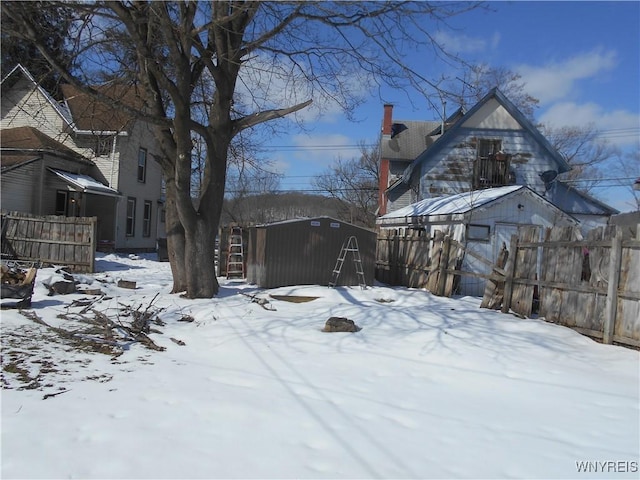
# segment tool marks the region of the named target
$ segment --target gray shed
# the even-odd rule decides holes
[[[372,285],[374,280],[376,244],[377,234],[373,231],[328,217],[311,218],[291,220],[256,226],[250,229],[247,257],[247,280],[261,287],[266,288],[295,285],[328,285],[332,278],[332,274],[344,241],[354,235],[357,240],[365,278],[367,285]],[[359,285],[354,265],[352,252],[348,251],[336,285]]]

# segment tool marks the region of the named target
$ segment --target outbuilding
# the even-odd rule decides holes
[[[383,229],[425,230],[429,238],[433,238],[437,229],[458,242],[465,248],[459,252],[461,270],[473,273],[488,274],[503,245],[509,246],[511,236],[517,233],[520,226],[540,226],[540,235],[547,228],[558,226],[577,226],[580,222],[526,186],[514,185],[473,191],[448,196],[429,198],[397,210],[378,218],[377,223]],[[482,296],[486,281],[480,277],[461,276],[459,291],[462,295]]]
[[[334,269],[342,248],[352,236],[357,242],[358,252],[347,251],[335,286],[358,285],[362,283],[356,271],[354,255],[359,254],[366,285],[373,285],[375,268],[376,235],[374,231],[328,217],[311,218],[290,220],[252,227],[249,231],[249,242],[247,254],[247,280],[263,288],[271,288],[294,285],[327,285],[331,282]]]

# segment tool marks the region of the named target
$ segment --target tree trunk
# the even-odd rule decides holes
[[[186,237],[184,257],[186,266],[187,288],[186,298],[210,298],[214,296],[219,292],[219,285],[216,277],[214,260],[215,250],[215,239],[217,228],[215,228],[205,219],[199,218],[196,222],[196,230]]]
[[[173,280],[173,285],[171,293],[179,293],[187,290],[187,279],[185,257],[185,231],[179,219],[176,204],[176,198],[175,183],[172,178],[167,178],[165,173],[166,196],[165,207],[165,224],[167,239],[167,248]]]

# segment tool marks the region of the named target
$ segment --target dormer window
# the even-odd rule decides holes
[[[98,136],[96,140],[96,145],[94,151],[96,157],[109,156],[112,151],[113,141],[113,137],[109,136]]]
[[[477,155],[474,162],[473,185],[473,189],[481,189],[508,185],[513,183],[513,176],[510,170],[510,165],[511,155],[505,154],[502,150],[502,139],[478,139],[477,146]]]

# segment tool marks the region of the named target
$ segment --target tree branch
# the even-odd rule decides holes
[[[234,134],[236,134],[243,130],[274,119],[283,117],[300,110],[308,106],[312,103],[312,100],[308,100],[304,102],[287,108],[267,110],[250,115],[234,120]]]

